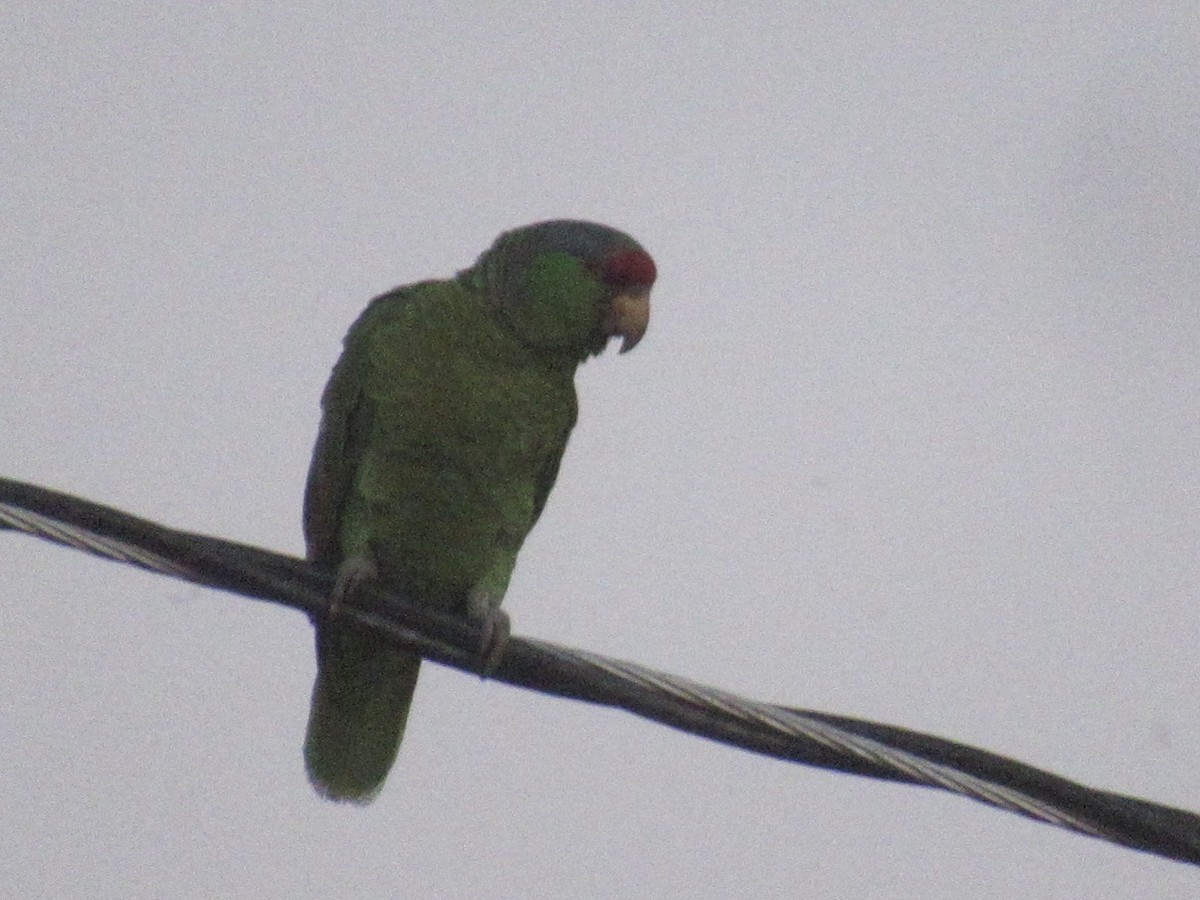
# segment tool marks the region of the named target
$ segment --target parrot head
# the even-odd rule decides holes
[[[630,236],[601,224],[575,220],[551,220],[504,232],[482,256],[473,271],[481,275],[488,302],[521,342],[544,354],[571,358],[577,362],[602,351],[612,337],[622,338],[621,353],[630,350],[641,340],[649,321],[649,294],[656,277],[656,267],[650,255]]]

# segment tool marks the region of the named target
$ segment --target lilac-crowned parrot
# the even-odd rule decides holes
[[[508,635],[508,619],[500,608],[521,544],[543,510],[578,411],[573,379],[577,366],[619,335],[622,353],[636,346],[647,326],[656,264],[636,241],[620,231],[592,222],[557,219],[503,233],[475,264],[451,279],[402,286],[374,299],[351,327],[322,399],[323,416],[309,472],[304,505],[304,529],[310,561],[338,570],[330,613],[316,619],[317,674],[305,747],[307,771],[318,794],[333,799],[368,803],[377,794],[397,754],[417,678],[421,659],[336,613],[341,601],[364,580],[392,587],[415,603],[475,620],[483,626],[485,666],[495,662]]]

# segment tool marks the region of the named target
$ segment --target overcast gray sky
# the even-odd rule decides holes
[[[764,699],[887,721],[978,744],[1104,788],[1200,809],[1200,553],[1200,33],[1194,2],[735,4],[497,3],[469,14],[441,4],[15,3],[0,12],[0,311],[0,473],[64,489],[177,526],[300,553],[299,505],[323,387],[346,328],[371,296],[398,283],[456,272],[505,228],[549,217],[596,218],[634,233],[660,264],[651,332],[634,354],[590,362],[579,376],[582,416],[546,514],[526,545],[506,604],[518,632],[615,654]],[[0,881],[14,898],[649,897],[1188,898],[1200,889],[1197,870],[1043,827],[957,798],[769,761],[611,712],[541,697],[428,666],[423,674],[402,755],[378,801],[366,810],[320,802],[306,784],[300,751],[313,669],[310,628],[299,614],[158,578],[14,535],[0,535]]]

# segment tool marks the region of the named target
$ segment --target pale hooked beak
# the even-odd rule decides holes
[[[617,336],[622,337],[621,354],[630,351],[639,343],[646,331],[649,320],[649,288],[643,288],[636,291],[618,294],[612,301],[604,318],[604,332],[608,337]]]

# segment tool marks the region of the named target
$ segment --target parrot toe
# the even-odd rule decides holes
[[[374,580],[378,577],[378,570],[372,559],[364,555],[356,555],[348,558],[342,562],[338,569],[335,584],[330,596],[326,614],[326,618],[333,618],[339,613],[346,600],[364,583]]]
[[[480,651],[481,661],[481,676],[485,677],[492,673],[500,665],[511,631],[511,625],[509,615],[502,610],[496,609],[491,612],[483,623],[483,632]]]

